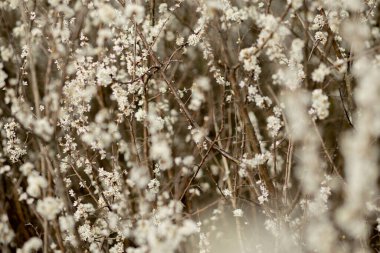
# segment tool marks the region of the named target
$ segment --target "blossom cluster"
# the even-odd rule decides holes
[[[380,84],[380,37],[378,0],[289,0],[285,1],[235,0],[145,0],[2,0],[0,4],[0,251],[25,253],[38,252],[142,253],[209,252],[379,252],[380,220],[379,190]]]

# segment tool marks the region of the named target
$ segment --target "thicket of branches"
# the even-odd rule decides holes
[[[379,247],[380,213],[378,189],[380,118],[380,26],[378,0],[180,0],[174,1],[144,0],[2,0],[0,7],[0,252],[54,252],[168,253],[181,252],[335,252],[376,252]]]

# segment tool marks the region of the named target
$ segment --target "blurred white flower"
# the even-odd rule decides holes
[[[47,197],[42,200],[38,200],[36,209],[37,211],[42,217],[47,219],[48,220],[52,220],[56,218],[56,217],[60,212],[63,207],[63,203],[59,199],[52,197]]]
[[[234,210],[233,211],[233,216],[236,217],[242,217],[244,213],[242,209],[236,209]]]

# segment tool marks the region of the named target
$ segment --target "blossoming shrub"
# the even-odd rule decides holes
[[[0,252],[109,252],[113,253],[236,252],[375,252],[379,249],[380,211],[378,189],[380,118],[380,51],[379,8],[377,0],[266,0],[168,0],[2,0],[0,7]]]

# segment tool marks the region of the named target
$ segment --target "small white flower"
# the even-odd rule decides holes
[[[14,53],[13,48],[11,47],[7,47],[1,46],[0,49],[0,55],[1,57],[4,62],[8,62],[12,57]]]
[[[9,165],[5,165],[1,167],[0,168],[0,175],[10,171],[11,167]]]
[[[258,185],[259,185],[261,194],[258,198],[258,200],[261,205],[265,203],[263,202],[268,202],[269,193],[264,183],[260,180],[255,183]]]
[[[35,173],[30,174],[27,179],[28,185],[27,189],[27,193],[32,197],[37,198],[41,196],[42,190],[43,189],[45,189],[48,185],[46,179],[39,175],[35,172]],[[27,172],[25,169],[25,173],[27,173]]]
[[[98,80],[98,84],[101,85],[106,86],[112,83],[112,76],[111,78],[112,72],[113,72],[111,68],[107,67],[100,66],[97,70],[96,76]]]
[[[153,179],[148,183],[148,187],[150,191],[151,192],[157,194],[159,192],[160,182],[155,178]]]
[[[320,42],[322,45],[326,45],[325,44],[327,41],[327,33],[325,32],[318,31],[317,33],[316,31],[314,38],[315,36],[315,40]]]
[[[24,164],[20,166],[19,170],[21,171],[24,176],[28,176],[32,171],[34,169],[34,165],[32,163],[28,162],[24,163]]]
[[[10,243],[11,243],[15,236],[15,234],[11,227],[9,223],[8,216],[4,214],[3,213],[0,217],[0,244],[5,245],[5,246]]]
[[[254,79],[257,81],[261,72],[261,69],[258,63],[258,60],[255,54],[256,50],[254,47],[249,47],[251,48],[246,48],[241,50],[239,54],[239,61],[244,63],[243,64],[244,70],[249,71],[254,71]]]
[[[232,197],[232,192],[228,189],[224,189],[222,192],[225,197]]]
[[[147,116],[146,111],[144,109],[140,108],[139,108],[137,112],[136,111],[135,116],[136,120],[140,122],[144,120]]]
[[[4,87],[5,85],[5,80],[6,80],[8,76],[4,70],[3,72],[3,65],[0,61],[0,89]]]
[[[116,11],[111,5],[107,4],[101,4],[99,7],[99,12],[98,10],[100,20],[104,23],[106,24],[110,24],[116,17]]]
[[[37,211],[40,215],[48,220],[53,220],[61,210],[63,206],[63,203],[58,199],[51,197],[47,197],[42,200],[39,200],[37,203],[37,207],[36,209]]]
[[[21,58],[26,58],[24,57],[28,56],[29,52],[29,49],[27,45],[24,45],[22,48]]]
[[[41,247],[42,249],[42,240],[36,237],[32,237],[26,242],[24,244],[20,252],[25,253],[37,252]],[[19,252],[18,250],[17,252]]]
[[[195,34],[191,34],[188,38],[188,44],[191,46],[195,46],[199,43],[200,39],[200,36],[199,36]]]
[[[326,76],[330,74],[330,70],[325,64],[321,63],[318,68],[313,71],[312,76],[312,80],[316,82],[323,82]]]
[[[311,28],[311,29],[316,30],[323,28],[323,27],[325,24],[325,19],[323,15],[318,14],[318,15],[315,16],[312,27]]]
[[[35,12],[31,12],[30,15],[30,20],[34,20],[36,17],[36,13]]]
[[[329,114],[329,108],[330,104],[328,100],[328,97],[324,94],[323,93],[321,89],[317,89],[312,92],[312,107],[310,111],[309,110],[309,114],[316,115],[320,120],[327,118]]]
[[[144,19],[145,13],[145,9],[142,5],[134,4],[127,4],[125,10],[125,14],[127,18],[131,18],[132,19],[137,23],[142,23]]]
[[[184,38],[182,37],[178,37],[176,40],[176,45],[181,46],[184,44]]]
[[[243,210],[239,209],[235,209],[233,212],[233,216],[236,217],[242,217],[244,213]]]
[[[281,120],[277,117],[273,116],[269,116],[267,119],[267,128],[271,136],[273,137],[277,136],[279,131],[282,126]]]
[[[46,118],[41,118],[43,119],[39,119],[34,122],[33,123],[33,127],[35,134],[36,134],[44,139],[44,140],[49,141],[54,131],[53,125],[52,127]]]
[[[168,11],[168,7],[166,3],[163,3],[159,5],[159,13],[166,13]]]

